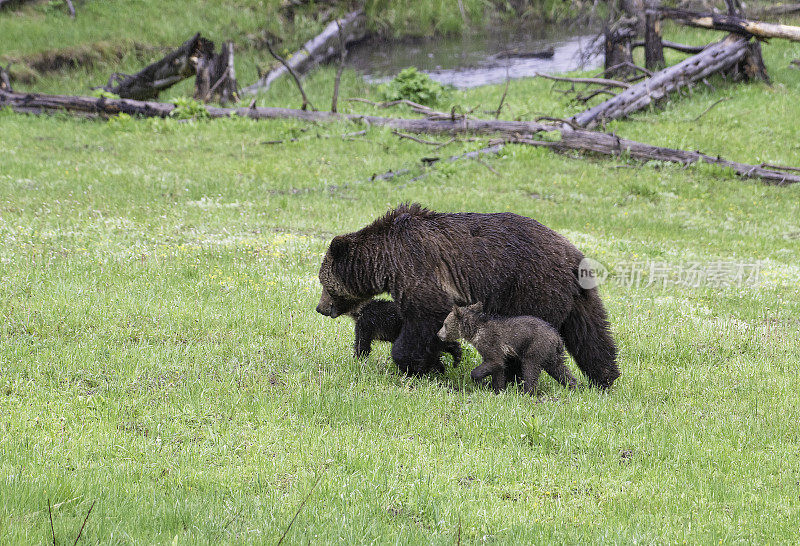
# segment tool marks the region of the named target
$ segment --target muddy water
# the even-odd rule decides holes
[[[589,30],[567,33],[552,28],[536,30],[502,29],[457,37],[445,37],[417,40],[378,41],[368,40],[352,46],[348,54],[348,65],[363,74],[368,81],[377,82],[386,81],[408,66],[416,66],[439,82],[465,88],[504,82],[507,75],[512,78],[532,77],[536,72],[551,73],[561,73],[581,69],[592,69],[602,64],[602,58],[596,54],[590,53],[596,34]],[[552,48],[553,54],[552,58],[504,58],[504,52],[521,52],[544,51]]]

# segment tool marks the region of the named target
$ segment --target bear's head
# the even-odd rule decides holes
[[[437,334],[442,341],[455,341],[461,338],[467,337],[471,330],[473,330],[474,323],[478,322],[483,312],[483,304],[479,302],[473,305],[461,307],[454,306],[449,314],[446,318],[442,327]]]
[[[323,315],[333,318],[356,310],[361,303],[370,299],[371,295],[358,295],[356,291],[346,280],[349,276],[350,266],[353,258],[352,243],[346,236],[337,236],[332,241],[322,263],[319,273],[319,279],[322,286],[322,293],[316,311]]]
[[[462,317],[462,311],[459,307],[454,306],[446,318],[441,328],[436,335],[443,341],[457,341],[461,336],[460,325]]]

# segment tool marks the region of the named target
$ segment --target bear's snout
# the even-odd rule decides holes
[[[441,340],[446,341],[446,330],[444,326],[438,331],[438,336]]]
[[[332,318],[337,318],[340,314],[333,305],[324,305],[323,303],[319,303],[315,311],[323,315]]]

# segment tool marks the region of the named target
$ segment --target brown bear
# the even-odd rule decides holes
[[[347,313],[355,322],[354,331],[354,358],[365,358],[370,354],[372,341],[376,340],[394,342],[400,334],[403,325],[399,307],[396,303],[391,301],[374,299],[356,307]],[[455,341],[445,343],[444,350],[452,355],[454,366],[458,366],[462,355],[461,345]],[[443,365],[439,370],[444,371]]]
[[[335,318],[379,294],[388,292],[399,307],[403,322],[401,330],[392,347],[392,357],[401,371],[419,375],[435,368],[444,343],[436,335],[454,304],[460,306],[481,302],[488,313],[501,316],[531,315],[546,321],[558,331],[571,355],[592,384],[608,389],[620,374],[616,362],[616,346],[610,332],[606,312],[596,288],[581,286],[583,254],[563,236],[532,219],[511,213],[437,213],[416,204],[403,204],[358,231],[334,237],[321,264],[319,279],[323,288],[317,312]]]
[[[561,337],[549,324],[538,318],[530,316],[506,317],[490,316],[483,312],[483,304],[479,303],[463,307],[454,307],[438,333],[438,337],[446,343],[464,339],[474,346],[482,358],[482,363],[471,372],[472,380],[479,382],[491,374],[493,388],[497,394],[506,387],[509,372],[519,373],[524,381],[523,388],[526,393],[534,395],[542,369],[567,388],[574,389],[577,382],[565,364],[563,355],[564,347]],[[510,368],[515,364],[519,365],[518,371]]]

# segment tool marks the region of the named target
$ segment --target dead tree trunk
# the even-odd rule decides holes
[[[732,35],[715,44],[710,45],[697,55],[688,58],[678,64],[665,69],[625,90],[616,96],[573,117],[572,121],[577,125],[583,127],[591,127],[602,121],[622,118],[633,112],[643,109],[681,87],[700,80],[713,73],[732,67],[742,60],[747,53],[748,38]]]
[[[208,103],[212,98],[217,97],[221,105],[237,101],[237,84],[234,65],[234,51],[233,42],[228,41],[224,43],[219,54],[200,57],[197,60],[194,98]]]
[[[305,43],[301,49],[293,54],[288,62],[297,74],[302,74],[306,72],[313,66],[329,59],[339,53],[339,28],[341,27],[345,43],[356,41],[364,37],[366,33],[366,19],[362,10],[358,10],[348,14],[341,19],[328,24],[319,35]],[[242,94],[253,94],[268,89],[276,79],[289,72],[286,66],[282,65],[270,71],[264,75],[255,83],[242,89]]]
[[[256,119],[297,119],[314,122],[345,121],[362,122],[371,126],[383,126],[408,132],[437,134],[496,133],[506,135],[510,141],[549,147],[555,149],[584,150],[610,155],[626,155],[639,160],[658,160],[688,164],[700,161],[721,165],[733,169],[739,176],[757,178],[779,184],[800,183],[800,169],[767,165],[750,165],[729,161],[704,154],[653,146],[623,139],[613,135],[580,129],[568,130],[564,126],[534,122],[470,119],[465,118],[445,119],[406,119],[359,115],[262,107],[246,108],[205,107],[210,118],[226,118],[234,115]],[[167,117],[176,108],[174,104],[123,99],[15,93],[0,90],[0,107],[8,106],[18,112],[38,114],[65,111],[84,116],[109,116],[123,113],[148,117]],[[531,138],[537,133],[561,131],[561,139],[556,141],[535,141]]]
[[[647,10],[645,13],[645,66],[648,70],[655,71],[663,69],[666,65],[663,49],[664,48],[662,40],[660,16],[656,10]]]
[[[755,36],[759,38],[781,38],[793,41],[800,41],[800,27],[746,20],[738,16],[718,14],[704,14],[680,9],[666,8],[659,8],[662,16],[690,26],[730,32],[747,36]]]
[[[8,68],[4,68],[0,65],[0,90],[11,92],[13,91],[10,81],[10,77],[8,72]]]
[[[104,89],[121,97],[139,100],[156,99],[161,91],[170,87],[178,82],[195,74],[198,60],[210,57],[213,53],[214,43],[196,34],[179,48],[170,53],[162,59],[146,67],[135,75],[112,74]]]
[[[625,26],[621,26],[617,28],[606,28],[604,31],[604,53],[605,51],[604,75],[608,77],[623,77],[630,73],[630,66],[634,64],[632,56],[632,41],[635,36],[635,32],[631,27]]]

